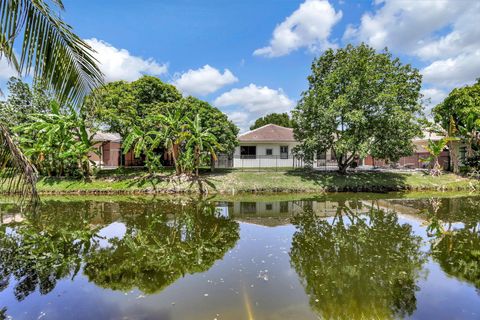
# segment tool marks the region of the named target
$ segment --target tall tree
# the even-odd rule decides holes
[[[88,115],[91,122],[99,122],[106,127],[107,131],[119,133],[124,140],[127,137],[133,127],[142,128],[147,117],[163,110],[163,104],[168,103],[172,103],[181,99],[181,95],[177,89],[173,86],[165,83],[156,77],[148,76],[144,76],[139,79],[130,83],[123,81],[118,81],[109,83],[104,86],[99,88],[89,95],[85,101],[84,108]]]
[[[48,1],[42,0],[2,0],[0,4],[0,57],[5,57],[20,74],[33,74],[35,80],[43,82],[47,88],[51,89],[61,101],[69,100],[75,102],[80,101],[90,90],[101,82],[103,77],[93,57],[93,50],[83,40],[73,33],[72,28],[50,7],[49,3],[54,5],[54,9],[64,10],[63,2],[59,0]],[[9,168],[13,168],[31,184],[31,192],[35,193],[36,174],[31,165],[12,140],[10,131],[3,122],[0,126],[1,141],[0,163],[8,163]],[[21,49],[20,60],[16,56],[14,50],[18,42]]]
[[[480,125],[480,79],[473,85],[460,88],[456,88],[447,96],[443,102],[436,106],[433,110],[434,119],[442,127],[444,132],[449,135],[454,134],[459,134],[464,142],[466,143],[469,156],[473,156],[473,148],[478,142],[478,136]],[[458,142],[453,142],[449,144],[449,148],[451,155],[453,171],[458,173],[459,169],[458,146]]]
[[[324,152],[331,149],[336,157],[340,172],[345,172],[356,156],[365,156],[369,154],[376,158],[396,161],[401,157],[414,153],[412,139],[421,134],[421,126],[418,120],[422,110],[420,103],[421,76],[417,69],[401,63],[398,58],[393,58],[387,50],[379,53],[367,45],[362,44],[356,47],[351,45],[337,50],[329,49],[320,57],[314,60],[311,68],[313,73],[308,77],[309,87],[307,91],[303,92],[302,97],[296,108],[292,113],[294,122],[294,133],[297,140],[302,142],[296,150],[304,155],[306,159],[312,159],[317,152]]]
[[[33,88],[30,88],[29,84],[24,82],[20,79],[12,76],[7,83],[8,93],[8,98],[4,101],[0,101],[0,118],[6,123],[13,127],[24,123],[30,121],[29,117],[34,114],[47,113],[50,109],[50,103],[54,98],[44,90],[39,83],[34,83]]]
[[[293,123],[290,117],[287,113],[271,113],[257,119],[254,124],[250,127],[250,130],[253,130],[268,124],[273,124],[281,126],[290,128],[293,127]]]

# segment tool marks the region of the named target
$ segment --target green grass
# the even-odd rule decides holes
[[[335,192],[383,192],[406,191],[480,191],[480,181],[451,174],[445,174],[438,177],[433,177],[420,172],[410,173],[364,172],[353,173],[342,175],[332,172],[321,172],[301,170],[296,170],[265,171],[219,170],[213,173],[205,171],[201,174],[201,179],[196,180],[180,179],[174,177],[170,171],[152,177],[141,171],[104,171],[99,173],[89,182],[77,179],[57,178],[42,178],[38,183],[38,190],[43,194],[126,194],[149,193],[199,193],[200,188],[207,190],[209,194],[215,194],[234,195],[240,193],[312,193]]]

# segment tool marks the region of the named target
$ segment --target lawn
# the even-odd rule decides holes
[[[343,175],[333,172],[322,172],[303,170],[260,171],[219,170],[212,173],[206,171],[202,173],[200,179],[188,179],[175,177],[171,171],[152,176],[140,171],[120,171],[102,172],[96,175],[91,181],[63,178],[41,178],[38,184],[38,190],[44,194],[70,193],[75,194],[123,194],[146,193],[198,193],[200,189],[210,194],[217,193],[231,195],[241,193],[288,193],[357,192],[423,191],[480,191],[480,181],[448,173],[437,177],[433,177],[421,172],[405,173],[379,172],[360,172]]]

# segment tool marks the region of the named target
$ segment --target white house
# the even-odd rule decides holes
[[[249,131],[238,136],[239,146],[236,147],[233,159],[233,168],[273,167],[299,167],[303,166],[302,161],[294,157],[292,151],[295,146],[299,144],[295,139],[293,133],[293,129],[272,124],[268,124],[259,128]],[[323,165],[328,162],[333,160],[336,165],[335,159],[331,159],[331,155],[329,151],[328,154],[318,155],[318,160],[315,161],[314,166],[318,166]]]

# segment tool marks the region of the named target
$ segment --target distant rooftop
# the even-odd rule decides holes
[[[261,127],[247,132],[243,134],[239,135],[238,140],[241,142],[274,142],[278,141],[285,142],[295,142],[292,128],[288,128],[272,124],[268,124]]]

